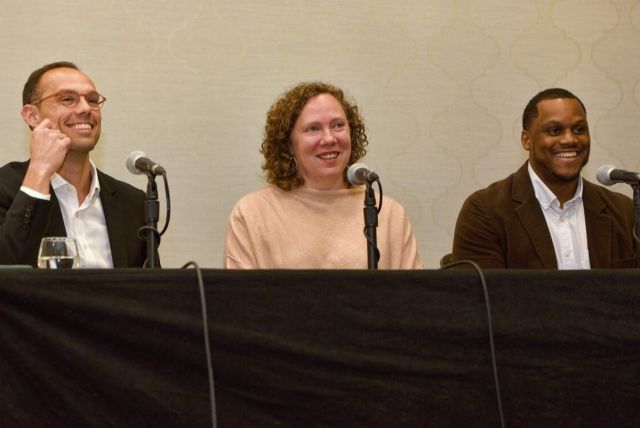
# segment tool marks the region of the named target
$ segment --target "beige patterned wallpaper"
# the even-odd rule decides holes
[[[90,75],[108,99],[103,114],[103,135],[93,158],[102,170],[144,189],[147,179],[127,173],[123,161],[132,150],[142,150],[168,169],[172,198],[171,225],[160,246],[164,267],[178,267],[191,259],[206,267],[220,267],[228,212],[239,197],[263,185],[258,152],[266,111],[278,94],[298,81],[318,79],[339,85],[358,102],[368,127],[370,146],[365,162],[381,175],[385,193],[406,205],[427,268],[436,268],[440,257],[450,249],[457,212],[467,194],[513,172],[527,158],[519,143],[521,112],[529,98],[545,87],[560,86],[574,91],[586,104],[592,133],[592,156],[584,175],[592,181],[597,167],[605,163],[640,171],[640,0],[489,0],[335,1],[254,0],[250,1],[157,0],[81,2],[74,0],[0,0],[0,76],[0,125],[4,139],[0,163],[28,158],[28,132],[19,115],[21,90],[29,71],[54,60],[73,60]],[[623,184],[613,189],[630,194]]]

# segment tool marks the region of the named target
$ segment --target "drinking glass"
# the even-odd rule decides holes
[[[44,237],[41,242],[38,255],[38,267],[48,269],[59,269],[78,268],[80,263],[76,240],[68,237]]]

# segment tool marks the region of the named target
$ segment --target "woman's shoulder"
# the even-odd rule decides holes
[[[395,213],[404,213],[405,209],[403,205],[391,196],[384,195],[383,198],[383,211],[386,207],[390,212]]]
[[[284,191],[273,185],[268,185],[244,195],[236,203],[236,209],[241,208],[253,208],[274,200],[281,198]]]
[[[239,201],[257,201],[265,199],[282,197],[284,194],[289,193],[274,185],[268,184],[260,188],[244,195]]]

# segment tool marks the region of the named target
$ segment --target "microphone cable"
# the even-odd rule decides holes
[[[202,320],[204,340],[208,374],[209,393],[211,417],[212,428],[217,428],[217,415],[215,397],[215,388],[213,367],[211,353],[211,349],[209,337],[207,311],[203,280],[201,269],[195,261],[189,261],[180,268],[183,269],[193,266],[196,272],[200,298],[202,316]]]
[[[168,227],[170,219],[171,211],[171,204],[169,186],[168,181],[166,176],[166,172],[163,172],[162,174],[165,191],[166,201],[166,211],[165,224],[161,232],[159,232],[159,237],[163,235],[166,231]]]
[[[377,208],[377,212],[380,213],[382,207],[383,197],[383,192],[381,183],[379,179],[376,179],[375,182],[377,183],[379,192],[379,203]]]
[[[156,234],[158,238],[158,245],[160,242],[160,238],[166,231],[168,227],[170,221],[171,211],[171,204],[169,186],[165,171],[162,174],[165,191],[166,203],[166,211],[165,224],[161,232],[154,228],[147,226],[143,226],[138,229],[138,235],[140,239],[144,240],[145,238],[143,231],[152,232]]]
[[[488,289],[484,275],[479,265],[475,262],[471,260],[458,260],[445,264],[447,265],[441,267],[441,271],[457,265],[468,264],[474,268],[480,279],[484,295],[487,315],[488,327],[488,332],[490,347],[491,358],[498,410],[499,414],[500,422],[502,428],[506,427],[504,418],[498,373],[496,359],[496,355],[494,343],[493,327]]]

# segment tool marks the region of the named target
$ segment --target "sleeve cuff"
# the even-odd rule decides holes
[[[50,194],[46,194],[46,195],[29,188],[25,186],[21,186],[20,189],[21,191],[34,198],[44,200],[50,201],[52,199],[51,198]]]

